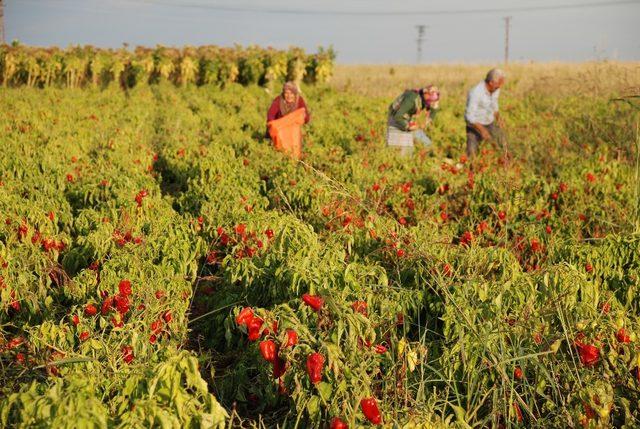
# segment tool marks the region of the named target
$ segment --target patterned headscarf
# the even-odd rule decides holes
[[[280,111],[283,117],[284,116],[292,112],[297,109],[298,104],[299,100],[299,90],[297,86],[294,82],[290,81],[284,84],[282,92],[280,96]],[[284,92],[287,90],[290,91],[295,95],[294,101],[290,103],[285,102]]]
[[[432,108],[430,107],[438,108],[438,102],[440,97],[440,93],[437,87],[433,85],[429,85],[423,89],[423,97],[424,103],[427,108]]]

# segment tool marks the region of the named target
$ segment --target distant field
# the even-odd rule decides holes
[[[640,90],[640,63],[596,62],[598,63],[551,63],[511,64],[504,68],[509,75],[509,83],[504,92],[512,92],[515,97],[532,93],[567,95],[579,93],[584,96],[602,96],[627,92],[638,94]],[[364,95],[381,96],[391,96],[406,87],[416,87],[431,83],[456,96],[481,79],[489,69],[501,65],[497,64],[480,65],[450,64],[423,66],[389,65],[341,65],[337,64],[335,70],[331,85],[340,90],[355,91]]]
[[[305,130],[305,158],[297,163],[276,152],[265,136],[265,114],[274,96],[262,87],[228,82],[223,86],[140,82],[124,92],[117,83],[85,88],[0,88],[0,427],[185,428],[235,427],[336,428],[372,426],[426,428],[593,428],[640,427],[640,111],[639,106],[640,64],[513,64],[500,100],[509,144],[484,143],[472,171],[464,154],[464,102],[467,89],[482,79],[489,66],[338,66],[330,85],[302,86],[313,120]],[[442,88],[441,112],[427,129],[434,146],[405,159],[385,147],[387,105],[401,90],[430,83]]]

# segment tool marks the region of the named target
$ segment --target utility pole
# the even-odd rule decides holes
[[[4,0],[0,0],[0,44],[5,44],[5,38],[4,19]]]
[[[508,64],[509,60],[509,39],[510,25],[512,17],[508,16],[503,18],[505,22],[505,46],[504,61],[505,65]]]
[[[418,36],[416,40],[417,44],[417,63],[420,64],[422,60],[422,46],[425,39],[424,36],[426,27],[427,28],[429,28],[425,25],[417,25],[416,28],[418,32]]]

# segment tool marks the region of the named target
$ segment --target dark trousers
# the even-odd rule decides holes
[[[483,139],[479,132],[474,128],[467,124],[466,128],[467,142],[466,153],[469,158],[473,158],[477,153],[480,143]],[[502,145],[504,142],[504,134],[500,127],[494,122],[488,125],[485,125],[485,127],[489,132],[493,140]]]

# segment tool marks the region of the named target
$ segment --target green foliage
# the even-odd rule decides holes
[[[45,77],[29,81],[27,48],[2,48],[3,82],[47,87],[7,89],[1,92],[0,215],[0,361],[2,426],[14,427],[222,427],[229,425],[324,427],[335,416],[356,427],[368,424],[359,406],[361,398],[376,397],[385,422],[415,427],[568,427],[638,426],[638,332],[640,245],[635,214],[633,110],[597,99],[535,97],[503,100],[510,133],[508,152],[484,142],[472,172],[462,155],[463,130],[455,113],[464,102],[462,90],[452,90],[430,132],[436,147],[402,159],[384,146],[384,116],[389,100],[341,93],[324,86],[302,86],[314,119],[305,129],[305,159],[295,163],[273,149],[264,137],[266,109],[276,93],[260,87],[286,78],[300,81],[325,79],[332,51],[321,51],[310,69],[302,51],[226,50],[216,47],[105,52],[79,48],[53,52],[39,63]],[[576,128],[581,119],[617,129],[597,145]],[[307,358],[314,352],[325,357],[320,381],[314,384],[307,373]],[[270,339],[277,347],[280,368],[262,358],[259,343]],[[236,322],[242,310],[251,306],[258,328]],[[305,293],[324,300],[317,312],[302,300]],[[136,83],[127,93],[110,84],[115,81]],[[295,331],[298,343],[286,347],[291,330]],[[61,85],[92,87],[85,90],[48,87]],[[554,120],[531,113],[552,110]],[[589,358],[585,346],[595,347],[599,355]],[[590,112],[586,120],[577,105]]]

